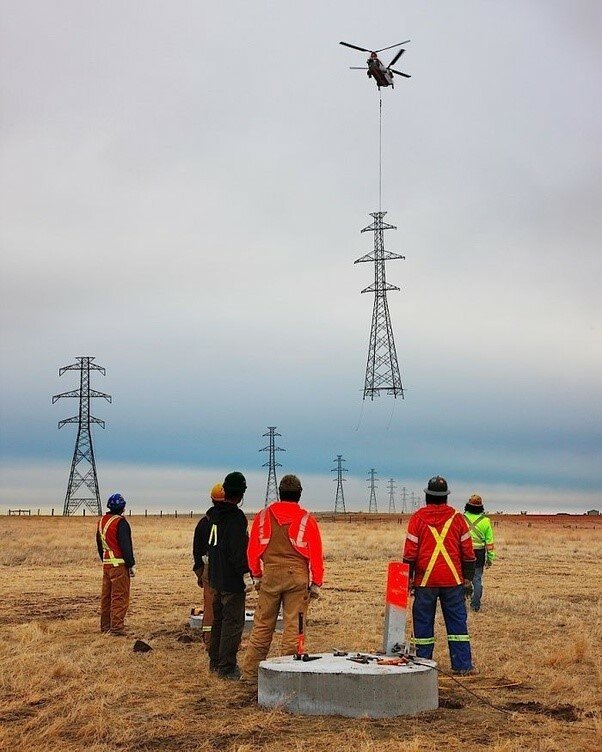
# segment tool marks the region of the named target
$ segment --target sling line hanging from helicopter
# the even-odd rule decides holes
[[[379,88],[379,212],[383,211],[382,210],[382,94]]]

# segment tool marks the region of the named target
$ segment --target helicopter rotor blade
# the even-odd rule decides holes
[[[411,75],[405,73],[389,68],[388,70],[392,73],[408,78],[411,78]]]
[[[398,43],[375,51],[376,53],[380,52],[409,43],[412,40],[406,40],[404,42]]]
[[[400,57],[404,54],[405,50],[403,47],[394,57],[391,61],[389,65],[389,67],[390,67],[395,64]]]
[[[368,68],[363,66],[362,67],[354,66],[350,66],[349,69],[356,70],[368,70]]]
[[[361,51],[370,53],[372,51],[365,48],[360,47],[349,43],[343,42],[342,41],[338,44],[342,45]]]

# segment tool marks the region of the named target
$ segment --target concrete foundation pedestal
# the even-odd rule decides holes
[[[289,656],[266,660],[260,664],[258,679],[258,704],[263,707],[280,707],[294,713],[313,715],[336,715],[355,717],[383,718],[410,715],[438,708],[438,681],[434,663],[430,666],[411,664],[399,666],[377,665],[374,660],[366,664],[356,663],[330,653],[320,654],[320,659],[308,662],[298,661]]]

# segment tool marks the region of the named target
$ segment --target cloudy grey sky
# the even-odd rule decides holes
[[[73,373],[58,378],[57,368],[91,354],[108,370],[93,386],[114,396],[113,405],[97,400],[95,414],[107,420],[107,430],[94,433],[102,494],[118,488],[140,507],[157,504],[196,508],[216,475],[237,467],[250,475],[249,508],[263,502],[262,434],[270,424],[280,427],[283,469],[304,475],[307,505],[328,509],[333,503],[332,458],[343,453],[349,468],[349,507],[365,508],[367,470],[379,471],[381,506],[386,502],[385,479],[419,490],[433,473],[447,475],[459,505],[472,490],[482,491],[492,509],[583,509],[602,504],[600,480],[602,389],[600,62],[600,2],[328,2],[122,2],[0,0],[2,147],[0,176],[2,275],[0,505],[61,506],[75,437],[73,426],[57,431],[55,422],[74,413],[73,400],[50,405],[50,395],[77,387]],[[402,66],[412,77],[383,92],[383,208],[399,230],[387,233],[387,248],[407,257],[387,265],[388,279],[403,290],[388,297],[407,400],[384,397],[363,407],[361,397],[373,298],[359,292],[372,282],[372,268],[352,262],[371,249],[371,236],[358,234],[378,205],[378,93],[360,70],[365,55],[339,46],[340,39],[371,48],[409,39]]]

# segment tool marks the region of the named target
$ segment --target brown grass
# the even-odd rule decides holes
[[[139,572],[133,583],[132,608],[129,617],[132,639],[121,640],[99,635],[97,613],[101,571],[95,557],[93,520],[78,518],[5,518],[0,519],[0,750],[73,752],[167,751],[284,752],[422,752],[470,750],[509,752],[574,750],[588,752],[600,749],[601,617],[602,550],[599,521],[582,518],[501,519],[496,529],[499,559],[487,575],[483,611],[469,618],[479,676],[463,680],[474,691],[513,712],[504,714],[480,703],[444,676],[440,681],[441,709],[413,718],[382,720],[306,717],[258,709],[251,686],[226,684],[208,673],[206,654],[196,638],[192,644],[179,643],[191,605],[200,603],[200,592],[191,571],[190,548],[195,519],[131,518]],[[351,523],[322,521],[328,567],[323,598],[312,610],[307,642],[309,650],[363,650],[379,648],[382,630],[386,561],[399,557],[405,529],[396,519],[375,521],[358,518]],[[436,656],[444,669],[450,668],[440,623]],[[155,649],[149,654],[132,653],[133,636],[148,640]]]

